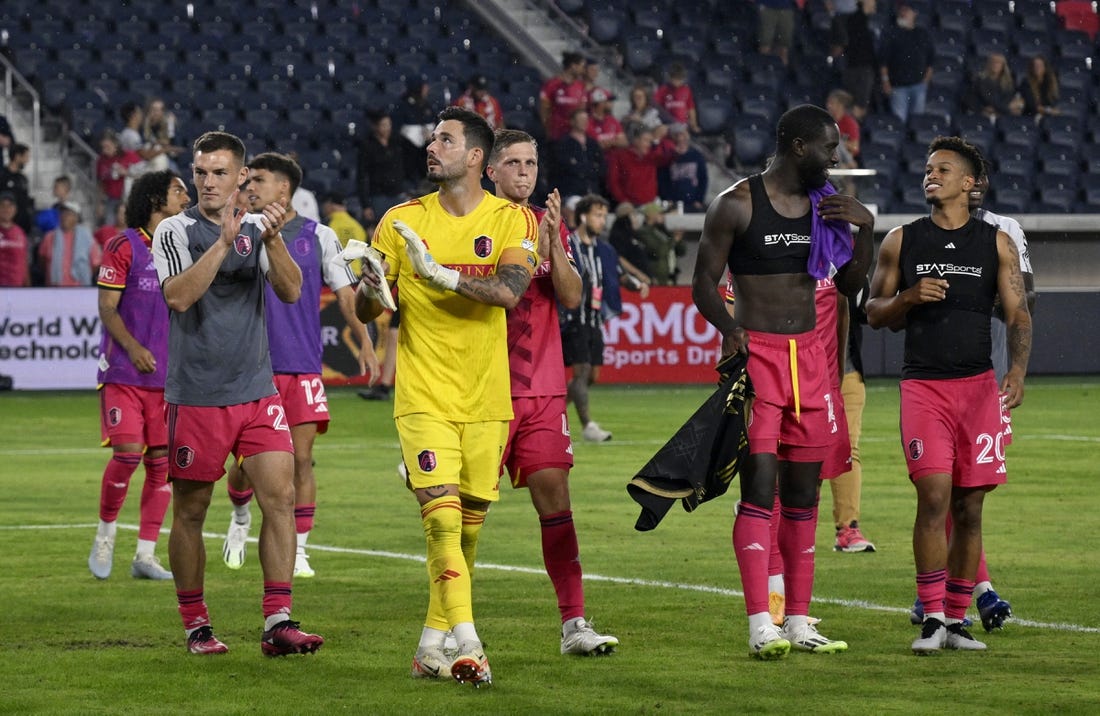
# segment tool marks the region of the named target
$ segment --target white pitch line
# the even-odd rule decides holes
[[[743,593],[737,590],[716,586],[622,577],[585,573],[583,577],[585,581],[678,590],[732,597],[744,597]],[[384,551],[311,544],[310,551],[348,554],[425,563],[427,558],[423,555]],[[814,596],[815,602],[865,610],[908,615],[909,609],[877,604],[863,600],[851,600]],[[1100,634],[1100,628],[1067,623],[1049,623],[1013,617],[1011,624],[1044,629],[1093,634]],[[89,529],[97,527],[97,523],[81,524],[43,525],[0,525],[0,531],[63,529]],[[478,562],[478,569],[544,576],[546,570],[538,568]],[[224,533],[203,532],[205,539],[224,539]],[[139,529],[137,525],[118,523],[118,528],[135,532]],[[257,538],[249,537],[247,541],[254,544],[258,542]],[[169,530],[162,527],[161,534],[167,534]]]

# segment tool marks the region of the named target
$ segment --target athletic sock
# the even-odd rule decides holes
[[[926,617],[933,613],[943,613],[945,608],[946,588],[946,569],[939,569],[926,572],[918,572],[916,576],[917,597],[923,606]]]
[[[141,453],[126,453],[116,452],[108,462],[103,473],[101,484],[101,492],[99,516],[102,521],[112,523],[116,521],[125,500],[131,477],[136,470],[141,461]]]
[[[307,534],[313,529],[316,504],[296,505],[294,509],[295,525],[297,534]]]
[[[202,627],[210,625],[210,620],[202,589],[183,591],[176,590],[178,609],[182,619],[185,631],[189,637],[196,630]]]
[[[965,618],[966,612],[971,603],[974,589],[974,581],[951,577],[947,577],[946,582],[945,614],[948,624],[960,622]]]
[[[272,582],[265,581],[263,587],[263,595],[262,606],[263,616],[270,622],[272,618],[279,617],[273,623],[278,623],[288,618],[291,610],[292,602],[292,583]],[[265,624],[265,629],[271,629],[272,623]]]
[[[156,544],[171,497],[171,488],[167,483],[168,461],[167,456],[152,458],[146,456],[144,460],[145,478],[141,496],[139,538]]]
[[[780,512],[779,548],[783,556],[786,600],[785,614],[804,616],[808,614],[812,593],[815,565],[815,537],[818,514],[818,507],[805,508],[783,507]]]
[[[244,524],[249,520],[250,512],[249,504],[253,496],[253,492],[251,488],[240,491],[234,490],[231,486],[227,486],[229,496],[234,508],[234,519],[239,523]]]
[[[462,552],[469,574],[472,575],[476,561],[477,550],[480,533],[487,515],[487,511],[473,510],[463,506],[461,511],[462,517],[461,544]]]
[[[156,542],[139,538],[137,542],[137,546],[135,554],[135,559],[142,557],[148,556],[150,557],[154,555],[155,551]]]
[[[556,593],[560,615],[563,622],[584,616],[584,599],[578,541],[572,512],[568,510],[540,517],[542,553],[546,570]]]
[[[456,496],[444,496],[431,500],[420,508],[427,546],[427,566],[430,588],[429,611],[424,625],[435,628],[445,630],[456,624],[473,621],[470,573],[462,549],[462,509],[460,499]]]
[[[771,533],[771,545],[769,555],[768,573],[770,582],[772,577],[778,576],[781,578],[785,571],[783,556],[779,544],[779,532],[781,524],[781,506],[777,487],[772,508],[772,517],[770,521]],[[777,591],[771,589],[769,583],[769,591]],[[783,593],[782,589],[778,592]]]
[[[745,596],[746,610],[749,615],[768,612],[768,599],[767,580],[771,535],[771,510],[741,501],[735,520],[732,535],[733,546],[741,577],[742,586]]]

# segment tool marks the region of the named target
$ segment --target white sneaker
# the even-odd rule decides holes
[[[231,521],[223,547],[223,559],[226,566],[231,569],[240,569],[244,564],[246,552],[246,545],[251,523],[251,513],[249,513],[246,523],[237,522],[235,514],[231,516]]]
[[[155,580],[159,581],[172,580],[174,575],[168,570],[164,569],[159,560],[155,555],[145,555],[143,556],[135,556],[131,566],[131,574],[133,578]]]
[[[961,623],[955,623],[946,626],[947,633],[945,643],[946,648],[957,650],[985,650],[988,645],[975,639]]]
[[[482,645],[478,642],[467,642],[459,645],[457,654],[450,666],[450,671],[453,678],[460,683],[473,683],[475,687],[488,686],[492,684],[492,676],[490,667]]]
[[[926,618],[922,624],[921,636],[912,643],[912,651],[918,655],[925,655],[938,652],[946,645],[948,632],[943,622],[935,618]]]
[[[94,540],[92,549],[89,556],[88,565],[91,572],[97,579],[107,579],[110,575],[112,569],[115,540],[114,536],[101,536],[97,534]]]
[[[807,623],[799,625],[793,624],[791,618],[786,618],[782,630],[782,636],[790,642],[791,646],[795,650],[826,654],[845,651],[849,648],[846,642],[837,640],[830,640],[819,633],[814,625]]]
[[[750,635],[749,646],[749,655],[762,660],[776,660],[785,658],[791,649],[791,642],[784,638],[776,627],[772,623],[758,628],[755,635]]]
[[[582,435],[585,440],[592,442],[605,442],[611,440],[612,436],[611,432],[603,430],[596,422],[593,421],[586,424],[583,428]]]
[[[561,653],[566,654],[589,655],[611,654],[620,641],[615,637],[610,635],[602,635],[597,633],[590,622],[586,621],[582,616],[565,622],[562,626]]]
[[[293,576],[297,578],[312,578],[316,575],[310,565],[308,555],[303,552],[298,552],[296,555]]]
[[[418,647],[412,662],[411,673],[412,678],[429,678],[436,679],[450,675],[452,660],[448,658],[440,647]]]

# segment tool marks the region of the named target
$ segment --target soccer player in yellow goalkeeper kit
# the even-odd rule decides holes
[[[386,283],[396,283],[402,319],[399,331],[394,415],[410,486],[419,501],[427,546],[429,607],[421,639],[412,664],[413,677],[439,678],[449,672],[457,681],[490,684],[491,670],[473,621],[471,579],[479,532],[490,503],[497,500],[500,463],[512,416],[505,310],[515,307],[526,290],[539,261],[537,255],[538,226],[530,210],[485,192],[479,183],[495,138],[485,119],[467,110],[451,106],[442,112],[427,150],[428,179],[439,186],[439,191],[390,208],[377,226],[373,246],[382,254]],[[365,323],[380,314],[382,282],[365,261],[364,276],[357,294],[357,314]],[[459,649],[453,660],[443,650],[446,631],[453,631]]]

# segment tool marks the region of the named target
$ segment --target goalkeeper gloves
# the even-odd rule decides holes
[[[454,291],[457,287],[460,275],[458,271],[441,265],[435,262],[423,241],[410,227],[399,220],[394,220],[392,224],[395,230],[403,237],[406,247],[406,252],[417,273],[437,288]]]

